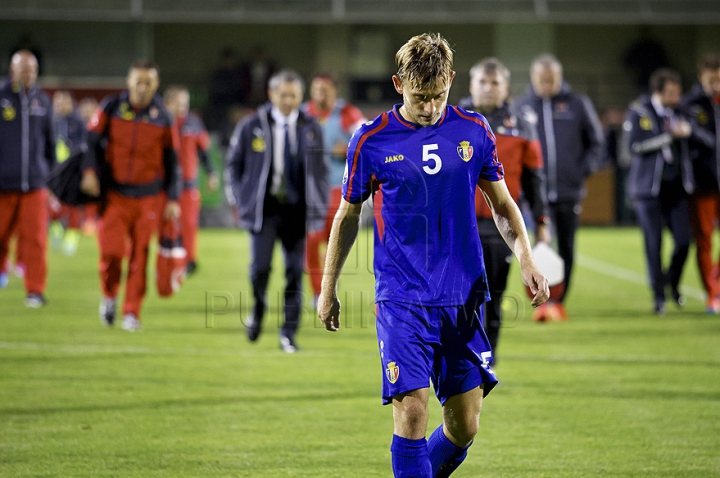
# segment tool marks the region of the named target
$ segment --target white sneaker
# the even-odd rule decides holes
[[[108,327],[112,326],[114,323],[116,312],[116,298],[103,298],[100,303],[99,308],[99,313],[100,319],[103,324]]]
[[[123,316],[123,320],[121,326],[122,329],[131,332],[138,331],[142,330],[142,326],[140,321],[133,313],[128,313]]]

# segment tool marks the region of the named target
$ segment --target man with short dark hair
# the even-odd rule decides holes
[[[88,195],[100,196],[100,171],[107,190],[103,191],[105,204],[100,221],[98,233],[101,285],[103,296],[99,307],[100,319],[107,326],[112,326],[115,320],[117,298],[128,237],[131,242],[123,308],[122,329],[133,332],[141,329],[140,311],[146,290],[146,275],[149,241],[157,230],[161,213],[170,220],[180,218],[179,193],[179,175],[176,153],[176,143],[173,139],[171,115],[167,112],[157,91],[160,79],[158,65],[142,60],[134,63],[129,69],[126,81],[128,89],[122,93],[105,98],[88,124],[88,148],[83,164],[84,172],[80,188]],[[97,146],[105,138],[107,142],[104,158],[95,157]],[[163,208],[165,194],[168,200]]]
[[[270,101],[259,108],[256,113],[239,122],[232,137],[226,158],[227,175],[237,207],[240,226],[251,233],[251,255],[250,276],[253,290],[254,306],[246,324],[247,337],[252,343],[258,340],[267,307],[267,289],[271,268],[272,257],[276,241],[281,241],[285,259],[284,323],[280,331],[280,346],[285,353],[297,352],[296,334],[301,319],[303,266],[306,230],[320,230],[324,224],[329,191],[327,158],[323,150],[323,138],[320,126],[312,117],[299,109],[302,101],[304,86],[302,78],[293,70],[283,70],[270,77],[268,91]]]
[[[482,114],[487,120],[496,136],[498,155],[502,162],[505,173],[505,181],[514,200],[518,203],[522,193],[528,202],[536,225],[535,241],[550,243],[550,233],[548,225],[549,214],[546,196],[542,153],[535,126],[524,118],[513,113],[508,102],[510,79],[510,71],[496,58],[485,58],[474,65],[470,71],[470,96],[460,100],[459,106]],[[475,203],[478,228],[481,240],[491,299],[485,303],[485,330],[493,351],[493,361],[497,360],[497,349],[502,319],[502,302],[512,261],[512,253],[496,226],[492,213],[481,192],[477,190]]]
[[[706,310],[707,314],[720,314],[720,288],[712,260],[712,238],[716,225],[716,221],[720,220],[720,146],[718,142],[720,138],[720,56],[716,54],[706,54],[698,64],[698,81],[682,101],[682,106],[706,135],[699,135],[690,138],[690,145],[696,189],[691,198],[690,206],[691,212],[691,219],[696,246],[698,268],[707,295]]]
[[[674,301],[681,307],[685,302],[679,290],[679,283],[690,245],[690,223],[688,198],[694,189],[692,165],[689,152],[688,138],[699,132],[698,128],[691,124],[679,109],[682,88],[680,75],[672,69],[662,68],[651,74],[649,85],[651,96],[642,96],[630,105],[624,123],[624,146],[632,154],[628,185],[628,192],[633,201],[637,218],[643,232],[649,279],[653,295],[653,309],[656,315],[664,315],[666,311],[665,287],[669,287]],[[674,246],[671,262],[667,270],[663,270],[661,253],[663,224],[666,224],[673,236]]]
[[[24,283],[26,291],[26,307],[39,308],[46,304],[45,292],[47,273],[47,261],[46,257],[48,210],[47,206],[48,194],[45,188],[47,174],[55,163],[55,139],[52,122],[52,106],[48,96],[37,87],[38,61],[29,50],[20,50],[12,55],[9,80],[0,86],[0,288],[7,286],[8,273],[5,269],[10,237],[17,231],[18,243],[18,252],[22,251],[22,264],[25,268]]]
[[[535,320],[566,320],[568,316],[564,303],[570,287],[573,268],[575,239],[581,211],[581,202],[586,193],[584,185],[586,178],[598,168],[603,157],[604,134],[596,112],[589,98],[573,91],[563,79],[563,67],[556,57],[550,54],[541,54],[533,60],[530,70],[531,83],[525,96],[516,101],[514,107],[518,114],[536,125],[543,151],[547,193],[550,210],[550,221],[554,229],[559,253],[564,262],[564,290],[561,296],[553,299],[544,307],[539,308],[533,316]]]

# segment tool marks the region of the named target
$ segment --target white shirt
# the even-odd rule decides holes
[[[656,112],[660,119],[661,123],[660,125],[661,129],[665,129],[664,123],[666,119],[669,121],[673,121],[674,117],[674,111],[670,108],[663,106],[659,100],[656,95],[651,95],[651,102]],[[662,149],[663,157],[667,163],[673,163],[673,158],[671,148],[668,146],[664,146]]]
[[[278,108],[273,106],[271,110],[271,115],[274,121],[273,129],[272,133],[273,137],[273,174],[270,192],[273,195],[284,194],[283,182],[285,165],[284,153],[285,149],[285,128],[287,124],[289,138],[291,143],[290,148],[292,154],[297,154],[297,121],[299,114],[299,110],[293,110],[289,116],[285,116]]]

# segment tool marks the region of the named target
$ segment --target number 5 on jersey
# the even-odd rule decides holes
[[[434,175],[438,173],[442,167],[442,160],[440,156],[432,152],[439,148],[438,144],[433,144],[423,145],[423,151],[422,158],[423,162],[433,161],[434,163],[432,167],[428,164],[423,167],[424,172],[430,175]]]

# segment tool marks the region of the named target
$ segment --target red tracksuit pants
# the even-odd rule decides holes
[[[149,245],[151,238],[157,231],[164,196],[161,194],[139,198],[133,198],[109,191],[105,210],[99,222],[98,233],[98,240],[100,252],[100,264],[99,268],[102,291],[105,297],[117,297],[120,285],[123,260],[127,255],[129,242],[129,259],[123,308],[123,314],[131,313],[140,319],[140,311],[146,290],[146,275]]]
[[[17,252],[23,251],[21,260],[25,267],[24,284],[27,293],[44,293],[47,275],[47,261],[46,252],[47,248],[48,200],[47,189],[37,189],[26,193],[20,192],[6,192],[0,191],[0,272],[5,268],[10,239],[13,233],[17,231]]]
[[[718,282],[718,278],[713,272],[714,267],[712,259],[712,238],[716,220],[720,220],[720,191],[710,193],[695,193],[691,199],[691,219],[696,245],[698,267],[704,287],[708,295],[708,299],[716,299],[720,294],[720,286]]]
[[[197,254],[197,237],[199,225],[199,218],[201,203],[201,196],[197,187],[184,189],[180,196],[181,218],[180,216],[181,226],[181,234],[183,245],[187,253],[187,262],[195,262]]]
[[[306,237],[306,245],[305,262],[306,270],[310,278],[312,288],[315,296],[320,294],[322,281],[323,269],[320,258],[320,248],[322,244],[327,244],[332,227],[333,221],[339,207],[342,196],[342,191],[341,187],[336,187],[331,189],[325,226],[324,230],[309,232]]]

